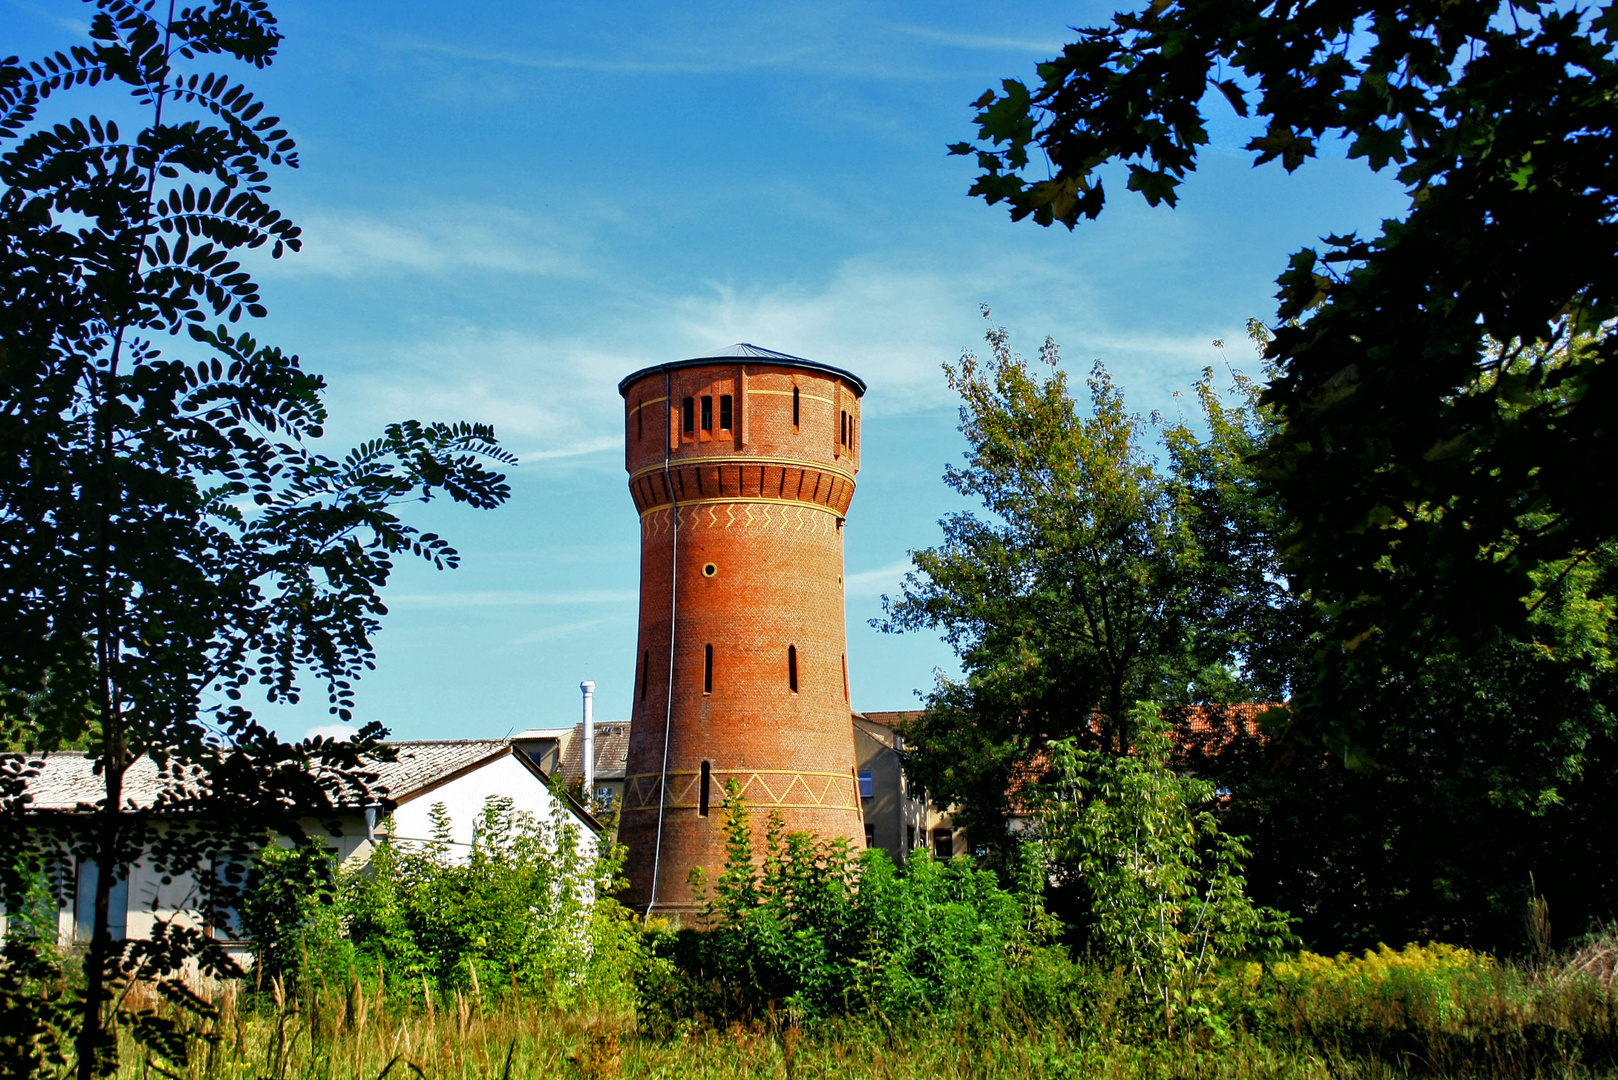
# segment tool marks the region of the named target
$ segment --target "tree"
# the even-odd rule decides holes
[[[1050,776],[1036,795],[1041,842],[1057,872],[1076,875],[1090,902],[1096,951],[1122,969],[1169,1033],[1189,1034],[1206,980],[1219,962],[1249,953],[1277,953],[1294,944],[1285,913],[1257,905],[1247,896],[1242,864],[1248,854],[1242,839],[1223,830],[1212,808],[1216,788],[1208,781],[1179,775],[1173,764],[1173,747],[1160,704],[1142,701],[1133,709],[1136,753],[1120,755],[1082,749],[1070,738],[1050,743]]]
[[[28,842],[24,859],[6,861],[0,881],[10,911],[40,875],[75,859],[98,866],[93,932],[85,965],[75,1054],[81,1080],[116,1068],[116,1023],[128,1024],[161,1057],[183,1062],[186,1036],[171,1018],[131,1008],[115,989],[138,975],[180,1008],[207,1009],[178,977],[188,959],[207,975],[232,976],[238,969],[200,924],[167,923],[151,941],[112,941],[107,910],[113,882],[138,857],[172,878],[214,865],[196,906],[210,924],[236,906],[244,860],[272,832],[298,834],[297,816],[325,813],[367,791],[366,755],[379,755],[380,725],[366,725],[353,740],[283,744],[242,702],[255,685],[270,702],[297,701],[306,676],[324,684],[333,713],[351,718],[354,679],[374,664],[372,638],[386,609],[379,594],[400,554],[452,567],[458,556],[443,539],[402,522],[393,504],[445,495],[478,508],[499,505],[510,489],[485,463],[512,463],[484,425],[399,423],[337,460],[309,449],[324,425],[323,381],[290,356],[231,325],[267,314],[238,253],[297,251],[300,230],[267,203],[269,167],[297,165],[294,141],[252,94],[221,72],[191,71],[200,59],[230,58],[260,69],[272,61],[282,38],[264,0],[217,0],[184,9],[147,0],[95,0],[89,43],[34,61],[0,61],[0,626],[0,707],[7,739],[36,752],[87,738],[106,794],[69,822],[29,813],[22,780],[38,763],[8,755],[0,782],[0,829]],[[109,107],[135,121],[64,117],[55,97],[99,89],[127,91],[131,101]],[[155,765],[154,794],[137,809],[125,779],[140,761]]]
[[[1599,331],[1618,311],[1612,95],[1618,88],[1614,10],[1608,5],[1561,8],[1531,0],[1456,5],[1438,0],[1344,3],[1327,0],[1169,0],[1088,30],[1040,69],[1037,88],[1010,79],[978,100],[978,142],[953,146],[982,167],[971,192],[1045,225],[1096,217],[1105,205],[1103,171],[1124,165],[1128,189],[1168,206],[1208,140],[1203,110],[1210,103],[1262,119],[1266,130],[1248,145],[1256,160],[1299,169],[1327,135],[1340,135],[1376,171],[1393,168],[1410,195],[1410,211],[1372,240],[1334,236],[1293,256],[1280,281],[1277,327],[1266,353],[1276,370],[1265,395],[1281,421],[1264,450],[1265,483],[1282,498],[1285,561],[1298,593],[1310,596],[1325,617],[1318,683],[1300,688],[1298,722],[1358,760],[1378,741],[1391,671],[1404,676],[1437,648],[1487,656],[1497,629],[1525,641],[1530,613],[1545,595],[1543,568],[1587,562],[1618,532],[1611,430],[1618,339]],[[1033,150],[1050,161],[1049,178],[1029,178]]]
[[[1032,765],[1048,740],[1075,737],[1122,753],[1133,745],[1131,706],[1141,698],[1171,702],[1250,700],[1227,639],[1194,618],[1188,603],[1210,567],[1199,567],[1187,508],[1144,451],[1144,420],[1128,412],[1121,395],[1100,363],[1087,380],[1088,409],[1071,398],[1055,345],[1047,339],[1041,355],[1052,371],[1042,380],[1010,349],[1004,328],[986,334],[993,354],[985,366],[969,351],[945,373],[963,400],[960,428],[968,443],[965,468],[948,467],[945,479],[956,491],[981,499],[988,517],[963,512],[943,520],[944,546],[914,553],[915,568],[877,626],[887,631],[941,628],[966,670],[963,681],[940,680],[908,735],[915,746],[909,768],[939,804],[955,805],[972,835],[993,846],[1003,833],[1014,780]],[[1178,443],[1188,455],[1197,441],[1186,431]]]

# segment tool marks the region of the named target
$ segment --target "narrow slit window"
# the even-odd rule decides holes
[[[849,440],[848,431],[849,426],[848,421],[848,413],[845,411],[841,411],[841,421],[840,438],[842,445],[848,445]]]
[[[703,693],[711,694],[713,686],[713,646],[709,643],[705,648]]]
[[[699,815],[705,817],[709,815],[711,782],[711,767],[709,761],[702,761],[700,772],[699,801]]]
[[[797,693],[799,688],[798,667],[798,659],[795,645],[789,645],[788,652],[788,670],[789,688],[792,693]]]
[[[682,405],[682,426],[685,434],[693,434],[695,429],[695,406],[693,397],[684,397]]]
[[[706,432],[713,432],[713,396],[705,395],[701,399],[701,422],[702,430]]]
[[[795,429],[800,426],[800,391],[798,387],[794,386],[792,393],[792,424]]]
[[[649,651],[643,651],[643,653],[640,676],[640,700],[644,702],[647,696],[648,689]]]
[[[719,405],[719,428],[728,431],[733,428],[733,397],[729,395],[721,395]]]

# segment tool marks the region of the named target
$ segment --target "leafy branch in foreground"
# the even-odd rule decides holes
[[[66,814],[33,812],[25,786],[38,761],[14,754],[0,763],[0,825],[22,850],[0,864],[0,900],[9,912],[48,878],[59,892],[74,879],[74,865],[95,870],[91,929],[82,993],[59,981],[32,979],[76,1007],[76,1070],[84,1080],[116,1069],[117,1025],[136,1031],[156,1059],[184,1063],[175,1016],[121,992],[137,975],[176,1008],[208,1012],[186,985],[183,970],[226,978],[238,972],[209,929],[237,904],[240,880],[206,871],[190,912],[162,924],[149,941],[114,940],[109,905],[136,860],[167,882],[196,874],[197,868],[240,865],[268,836],[365,794],[380,725],[367,725],[350,741],[281,742],[241,702],[255,688],[271,702],[296,701],[310,676],[324,687],[332,712],[352,717],[354,681],[373,665],[382,589],[401,554],[452,567],[458,557],[444,539],[406,523],[397,503],[443,496],[492,508],[510,493],[496,466],[514,463],[486,425],[398,423],[339,461],[311,451],[326,412],[318,378],[297,359],[230,326],[267,313],[241,252],[264,249],[274,258],[301,245],[300,230],[268,204],[268,169],[297,164],[294,141],[241,83],[218,71],[188,71],[198,60],[231,59],[261,69],[273,60],[282,35],[263,0],[219,0],[179,10],[152,2],[95,0],[88,43],[32,61],[0,60],[0,736],[30,753],[87,746],[103,794]],[[78,93],[123,91],[133,123],[94,116],[41,120],[46,101]],[[35,1039],[23,1055],[56,1052]]]

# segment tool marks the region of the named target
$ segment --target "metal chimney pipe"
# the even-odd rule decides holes
[[[594,798],[595,776],[595,739],[593,717],[593,696],[596,685],[590,681],[583,681],[580,685],[583,695],[583,745],[582,749],[583,765],[583,787],[586,804],[590,805]]]

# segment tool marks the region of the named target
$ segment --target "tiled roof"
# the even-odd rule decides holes
[[[872,723],[890,727],[915,720],[923,714],[923,710],[897,710],[893,711],[869,711],[853,714],[855,718],[867,720]]]
[[[412,741],[389,744],[398,751],[396,761],[367,764],[379,776],[373,787],[384,789],[392,801],[399,802],[468,768],[507,752],[509,740]],[[95,757],[85,753],[63,752],[39,755],[44,767],[26,782],[33,810],[65,811],[104,798],[103,778],[94,772]],[[186,786],[179,776],[162,777],[152,759],[139,758],[126,773],[124,787],[126,806],[145,811],[157,805],[165,791],[173,792]]]
[[[595,775],[597,779],[621,779],[626,773],[629,742],[630,722],[599,722],[595,724]],[[557,772],[558,778],[566,782],[583,779],[583,725],[581,721],[563,741]]]

